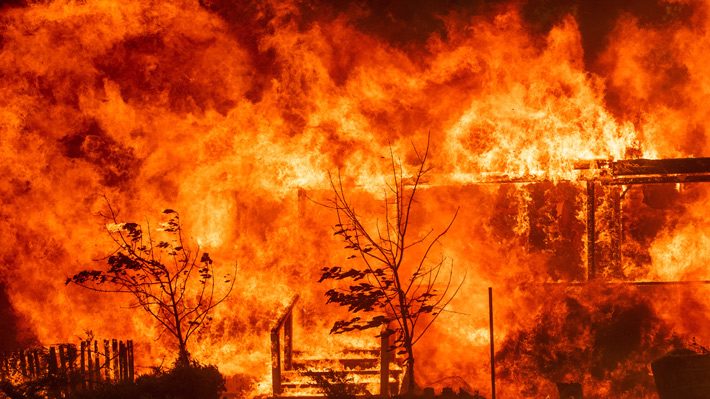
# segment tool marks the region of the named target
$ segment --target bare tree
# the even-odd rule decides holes
[[[117,247],[101,261],[107,261],[108,270],[85,270],[67,279],[66,284],[73,283],[95,291],[131,294],[136,301],[130,307],[141,308],[153,317],[163,328],[158,338],[167,333],[175,339],[179,350],[178,361],[189,365],[190,355],[187,345],[194,333],[211,321],[210,315],[213,309],[225,300],[233,289],[237,269],[236,262],[233,275],[225,276],[226,292],[217,299],[213,262],[208,253],[200,251],[199,244],[194,251],[186,247],[179,215],[176,211],[169,209],[163,211],[170,219],[158,229],[168,235],[168,241],[157,241],[152,237],[149,224],[144,232],[141,226],[135,223],[120,223],[110,203],[106,200],[110,215],[101,215],[108,219],[105,229]]]
[[[347,200],[340,175],[336,179],[329,175],[334,197],[324,205],[336,211],[338,220],[335,233],[346,243],[345,248],[356,252],[347,259],[360,258],[359,268],[346,269],[339,267],[324,268],[320,281],[349,279],[354,283],[346,288],[335,288],[327,291],[328,302],[347,307],[354,314],[369,313],[375,316],[364,318],[355,314],[352,319],[336,321],[330,333],[341,333],[354,330],[363,330],[380,327],[385,329],[379,334],[395,334],[394,347],[398,349],[398,354],[405,356],[407,391],[413,393],[415,385],[414,367],[415,363],[413,348],[459,290],[464,281],[449,295],[452,286],[453,264],[443,256],[434,261],[430,255],[433,248],[450,229],[458,212],[458,208],[445,229],[437,235],[430,230],[420,238],[409,238],[409,221],[417,203],[415,198],[430,168],[427,162],[429,151],[429,140],[422,154],[413,146],[417,161],[414,170],[407,176],[401,162],[390,149],[392,181],[386,184],[384,199],[384,217],[375,221],[374,225],[368,229],[365,221],[356,211],[352,203]]]

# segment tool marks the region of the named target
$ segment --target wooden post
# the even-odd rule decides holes
[[[66,363],[67,358],[66,353],[66,346],[60,344],[58,348],[59,348],[60,370],[62,374],[66,374],[66,368],[67,370]]]
[[[284,370],[292,370],[293,350],[293,322],[292,313],[289,313],[285,320],[284,327]]]
[[[23,378],[27,378],[27,371],[25,355],[24,349],[19,351],[20,363],[20,367]]]
[[[94,340],[94,354],[95,358],[94,362],[95,368],[94,378],[97,383],[101,381],[101,368],[100,353],[98,349],[98,341]]]
[[[129,381],[133,381],[134,379],[134,349],[133,342],[134,341],[131,340],[127,341],[128,347],[128,375]]]
[[[88,368],[86,376],[86,378],[88,382],[89,389],[93,389],[93,381],[94,369],[92,352],[91,343],[90,341],[86,341],[86,345],[88,364]]]
[[[71,392],[75,392],[77,389],[76,383],[75,362],[77,358],[77,353],[76,346],[72,344],[68,344],[66,348],[67,360],[68,372],[69,384],[69,388]]]
[[[41,376],[42,370],[39,354],[37,350],[35,350],[32,354],[33,360],[34,358],[35,368],[39,376]]]
[[[587,183],[587,205],[586,209],[587,215],[587,250],[588,260],[587,264],[588,270],[588,280],[590,281],[595,278],[595,243],[596,239],[595,228],[595,184],[593,180],[589,180]]]
[[[281,363],[280,354],[279,331],[277,330],[271,332],[271,352],[272,374],[272,381],[273,395],[279,395],[282,393],[281,378]]]
[[[490,333],[490,347],[491,369],[491,379],[492,399],[495,399],[496,396],[495,391],[495,373],[494,340],[494,335],[493,312],[493,304],[492,287],[488,287],[489,301],[489,311]]]
[[[49,348],[47,367],[48,367],[48,374],[52,376],[58,375],[57,374],[57,361],[56,350],[54,346],[53,346]]]
[[[86,342],[82,340],[81,344],[80,353],[81,351],[80,358],[80,370],[81,386],[84,391],[86,388],[86,366],[85,358]]]
[[[119,367],[118,350],[118,344],[116,339],[112,339],[112,346],[113,368],[113,377],[114,381],[119,381],[120,379]]]
[[[58,376],[58,368],[56,348],[54,346],[50,346],[48,351],[47,362],[48,376]],[[60,397],[60,390],[56,387],[50,387],[48,390],[48,398],[55,399]]]
[[[126,352],[125,345],[123,341],[119,341],[119,377],[120,381],[124,381],[126,378],[126,360],[125,362]]]
[[[613,203],[612,210],[612,222],[611,220],[612,228],[612,262],[616,271],[620,271],[622,268],[622,253],[621,248],[623,229],[623,222],[621,210],[621,191],[619,187],[612,187],[611,194]]]
[[[381,333],[380,340],[380,397],[384,398],[389,397],[389,366],[390,362],[389,349],[389,334],[386,332],[387,328],[386,326]]]
[[[33,378],[37,377],[38,372],[38,370],[36,374],[35,369],[34,360],[32,356],[32,353],[33,352],[29,351],[26,353],[30,379],[31,378]]]
[[[110,349],[109,342],[108,340],[104,340],[104,378],[106,381],[110,381],[111,376],[110,375]]]

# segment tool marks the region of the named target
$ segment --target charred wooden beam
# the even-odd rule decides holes
[[[134,369],[134,350],[133,341],[131,340],[127,340],[127,368],[128,376],[127,376],[129,381],[134,381],[135,376],[134,375],[135,370]]]
[[[53,376],[57,375],[58,368],[57,361],[56,350],[54,346],[50,346],[48,354],[47,361],[48,375]]]
[[[104,379],[109,382],[111,378],[110,373],[110,349],[109,340],[104,340],[104,365],[103,363],[104,371]]]
[[[19,354],[20,366],[21,373],[24,379],[28,377],[27,373],[27,369],[25,356],[25,352],[24,350],[20,350]]]
[[[587,256],[588,280],[593,280],[595,277],[595,243],[596,239],[595,200],[596,200],[595,193],[595,182],[592,180],[587,181],[587,205],[586,209],[587,215]]]
[[[291,370],[293,362],[293,319],[292,314],[290,311],[286,318],[283,328],[284,332],[284,370]]]
[[[495,362],[494,339],[494,334],[493,311],[493,298],[492,287],[488,287],[489,305],[489,311],[490,345],[491,373],[491,381],[492,399],[496,399],[495,368]]]
[[[272,328],[272,332],[274,332],[280,330],[282,326],[283,326],[285,322],[287,317],[291,314],[293,308],[297,302],[300,297],[297,293],[292,299],[289,303],[286,309],[275,324],[276,325]]]
[[[285,347],[285,351],[284,355],[285,361],[284,369],[289,370],[292,365],[292,311],[300,296],[296,294],[291,300],[287,307],[271,330],[271,351],[272,373],[272,389],[275,396],[281,394],[283,390],[281,375],[282,368],[281,363],[280,332],[282,328],[284,329]]]
[[[86,374],[86,357],[85,359],[86,353],[85,355],[86,347],[86,343],[85,341],[81,341],[80,350],[81,351],[80,366],[81,383],[81,387],[84,391],[86,388],[86,380],[84,377]]]
[[[118,342],[116,339],[112,339],[112,347],[113,369],[113,380],[115,381],[119,381],[120,379],[119,361],[118,350]]]
[[[610,187],[610,195],[612,204],[611,227],[611,258],[612,264],[615,270],[621,270],[622,266],[622,244],[623,238],[622,200],[621,202],[622,196],[621,188],[617,186],[613,187]]]
[[[611,162],[611,171],[614,176],[643,175],[660,175],[683,174],[710,174],[710,158],[675,158],[673,159],[643,159],[621,160]]]
[[[656,175],[627,177],[616,177],[609,179],[599,179],[600,183],[606,185],[622,185],[645,184],[677,183],[710,182],[710,174],[699,174],[689,175],[677,174],[675,175]]]
[[[282,394],[281,373],[280,345],[279,338],[279,331],[277,330],[276,332],[272,331],[271,334],[271,349],[272,377],[272,390],[274,396]]]
[[[602,284],[611,286],[618,285],[649,286],[658,286],[691,285],[710,285],[710,280],[689,280],[687,281],[624,281],[602,282]],[[541,285],[559,286],[582,287],[588,285],[588,282],[546,282]]]

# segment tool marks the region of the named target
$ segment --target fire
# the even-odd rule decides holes
[[[194,357],[217,366],[247,395],[270,394],[269,330],[280,311],[297,292],[302,297],[294,312],[295,348],[320,358],[347,348],[372,348],[373,337],[329,337],[328,331],[341,310],[324,306],[326,287],[317,283],[321,267],[342,264],[347,256],[330,230],[334,215],[314,203],[329,198],[328,171],[339,171],[363,215],[378,214],[390,152],[407,164],[413,163],[412,147],[431,137],[433,170],[412,223],[417,235],[436,227],[460,205],[461,212],[439,251],[453,259],[457,271],[469,273],[460,293],[417,350],[420,358],[432,359],[421,368],[422,385],[456,375],[485,395],[489,393],[486,286],[494,286],[500,393],[510,398],[554,395],[554,382],[580,382],[590,397],[651,398],[655,395],[646,364],[692,336],[707,344],[710,337],[700,326],[707,324],[706,285],[636,286],[628,282],[706,281],[708,231],[705,227],[708,192],[706,184],[602,186],[597,190],[598,238],[597,282],[584,286],[587,277],[585,180],[605,177],[606,168],[581,170],[574,165],[592,160],[594,165],[635,158],[707,157],[708,83],[708,5],[700,1],[663,1],[646,9],[620,9],[592,22],[579,9],[533,11],[529,5],[503,1],[484,7],[418,5],[416,9],[351,2],[347,6],[273,1],[53,1],[6,5],[0,9],[0,221],[0,278],[14,315],[15,347],[68,342],[90,330],[95,336],[134,340],[138,372],[172,358],[172,347],[156,340],[158,329],[145,314],[124,308],[129,299],[64,286],[65,277],[95,265],[111,246],[100,217],[104,194],[118,207],[121,220],[159,224],[152,216],[167,208],[179,210],[193,244],[201,246],[225,273],[236,259],[240,265],[236,290],[193,344]],[[633,341],[622,352],[612,342],[632,328]],[[623,238],[612,235],[618,219]]]

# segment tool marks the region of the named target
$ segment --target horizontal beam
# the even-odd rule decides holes
[[[613,286],[614,285],[622,285],[645,286],[657,286],[690,285],[710,285],[710,281],[706,280],[692,280],[688,281],[631,281],[609,282],[598,281],[593,284],[600,284]],[[589,284],[588,282],[549,282],[542,285],[557,286],[585,286]]]
[[[610,163],[611,169],[611,175],[616,176],[645,175],[662,175],[685,174],[710,174],[710,158],[676,158],[672,159],[637,159],[613,161]]]
[[[645,184],[677,183],[710,182],[710,174],[694,174],[692,175],[666,175],[627,177],[617,177],[609,179],[599,179],[600,184],[607,185],[622,185]]]

